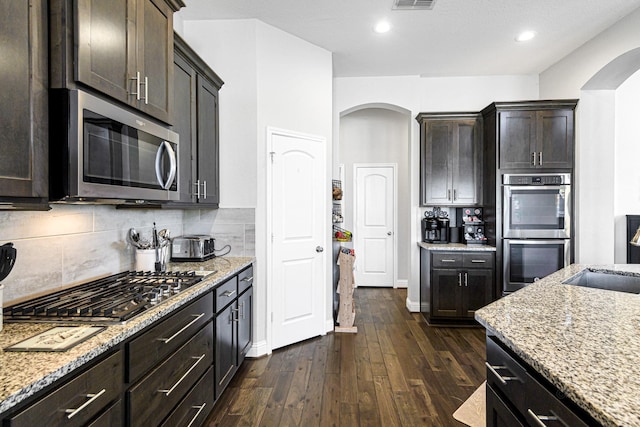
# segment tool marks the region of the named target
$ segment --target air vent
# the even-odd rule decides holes
[[[434,7],[436,0],[394,0],[394,3],[392,9],[397,10],[430,10]]]

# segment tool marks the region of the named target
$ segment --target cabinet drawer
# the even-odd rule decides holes
[[[477,268],[494,269],[494,254],[491,252],[468,252],[463,255],[463,267],[468,268]]]
[[[533,380],[526,371],[522,365],[513,358],[492,339],[488,337],[486,341],[487,361],[487,383],[517,409],[521,413],[526,413],[527,398],[526,393],[528,382]]]
[[[534,425],[546,424],[553,425],[579,427],[586,427],[589,425],[598,425],[593,421],[587,424],[577,415],[573,412],[559,399],[544,386],[532,378],[527,385],[527,408],[524,413],[526,419],[529,424]]]
[[[462,266],[463,258],[463,252],[458,253],[446,252],[441,253],[439,252],[437,253],[432,253],[432,268],[458,268]]]
[[[124,425],[124,407],[123,403],[121,399],[119,399],[107,409],[97,418],[92,422],[87,425],[87,427],[110,427]]]
[[[161,425],[163,427],[186,426],[198,426],[203,424],[211,410],[214,403],[214,396],[213,392],[215,379],[214,378],[214,372],[211,366],[204,375],[187,395]]]
[[[129,408],[130,425],[157,425],[176,405],[191,388],[197,380],[213,363],[213,323],[209,322],[203,329],[127,392],[127,396]]]
[[[48,425],[80,426],[85,424],[106,407],[109,403],[118,398],[122,388],[123,374],[123,367],[122,352],[117,352],[84,372],[12,418],[5,421],[6,425],[13,427],[23,426]]]
[[[239,273],[238,278],[238,294],[241,294],[247,289],[253,285],[253,265]]]
[[[179,347],[203,325],[213,317],[213,308],[212,293],[207,293],[150,329],[127,344],[127,351],[128,363],[127,376],[128,382],[132,383],[172,352]]]
[[[234,276],[234,277],[228,280],[219,286],[214,290],[216,303],[215,308],[216,313],[218,313],[237,298],[238,294],[237,292],[238,286],[238,276]]]

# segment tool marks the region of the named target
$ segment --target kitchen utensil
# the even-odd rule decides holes
[[[140,240],[140,236],[136,229],[135,228],[131,228],[128,233],[127,238],[128,236],[128,241],[134,246],[138,248],[141,248]]]
[[[0,246],[0,281],[4,280],[8,276],[12,269],[15,263],[17,254],[17,250],[13,247],[13,243],[10,242]]]
[[[154,223],[153,221],[153,248],[155,251],[155,271],[158,272],[162,271],[162,264],[160,260],[160,250],[159,245],[158,234],[155,221]]]

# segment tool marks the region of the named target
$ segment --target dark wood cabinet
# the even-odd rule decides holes
[[[179,154],[179,181],[180,203],[194,204],[198,207],[219,207],[219,129],[218,94],[223,82],[195,53],[179,36],[175,34],[174,79],[174,97],[175,111],[174,130],[180,135]]]
[[[52,40],[51,46],[52,66],[52,87],[75,87],[77,83],[90,87],[168,124],[172,121],[173,79],[173,13],[185,5],[179,0],[115,0],[107,2],[96,0],[77,0],[72,4],[71,0],[51,0]]]
[[[215,393],[216,399],[218,399],[230,381],[237,367],[237,358],[236,354],[237,348],[237,335],[236,326],[233,313],[236,309],[236,304],[235,302],[219,312],[216,316],[216,347],[215,376],[216,382]]]
[[[0,59],[0,78],[2,85],[0,108],[0,147],[2,151],[0,158],[0,206],[19,207],[37,209],[46,209],[48,200],[48,69],[47,36],[48,32],[47,15],[47,2],[42,0],[4,1],[0,3],[0,36],[2,48]]]
[[[485,109],[485,114],[497,114],[497,125],[495,142],[498,146],[498,161],[497,168],[502,170],[553,169],[572,169],[574,165],[574,112],[576,104],[575,99],[565,101],[536,101],[512,103],[495,103]]]
[[[430,270],[430,307],[429,320],[433,322],[458,320],[473,322],[475,311],[492,301],[494,284],[495,258],[493,252],[471,251],[453,251],[449,252],[433,251],[431,255]]]
[[[477,113],[421,113],[415,119],[420,123],[421,147],[420,159],[421,187],[420,202],[422,206],[442,206],[473,205],[481,202],[482,149],[481,130],[481,116]]]

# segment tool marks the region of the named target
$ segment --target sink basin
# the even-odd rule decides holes
[[[565,284],[602,289],[630,293],[640,294],[640,276],[628,275],[614,272],[598,271],[586,269],[575,275],[563,282]]]

